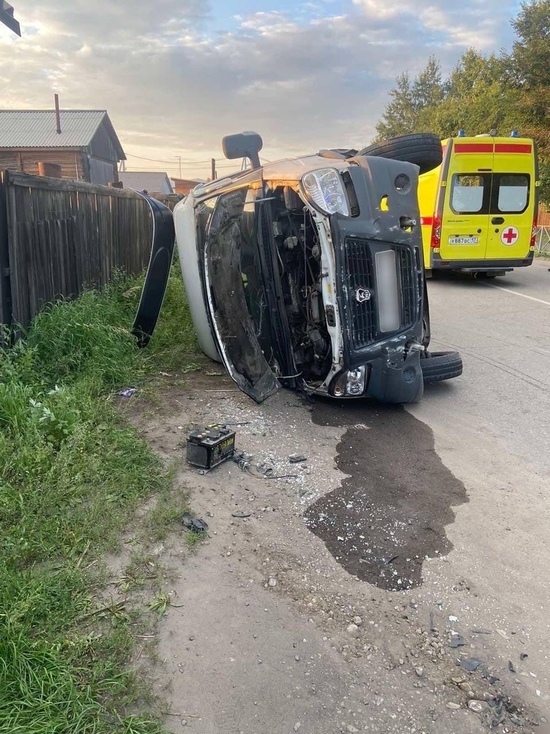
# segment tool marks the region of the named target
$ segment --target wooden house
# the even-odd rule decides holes
[[[124,188],[130,188],[142,192],[146,192],[151,195],[160,194],[167,195],[175,193],[171,181],[166,172],[129,171],[119,171],[119,179],[122,183]]]
[[[0,169],[10,169],[37,175],[57,175],[62,178],[105,185],[118,181],[118,162],[127,159],[106,110],[0,110]]]

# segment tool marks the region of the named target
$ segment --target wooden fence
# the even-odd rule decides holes
[[[148,203],[136,192],[72,181],[33,176],[12,171],[3,171],[0,182],[0,323],[27,326],[43,305],[62,297],[74,297],[88,287],[102,287],[109,281],[115,269],[121,269],[130,274],[137,274],[147,265],[151,251],[152,235],[152,219]]]

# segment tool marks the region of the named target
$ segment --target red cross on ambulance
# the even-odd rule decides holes
[[[510,225],[508,228],[502,231],[501,236],[501,241],[506,245],[511,246],[515,243],[519,236],[519,232],[517,228]]]

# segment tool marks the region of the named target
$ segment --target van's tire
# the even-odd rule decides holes
[[[442,150],[440,138],[436,134],[426,133],[415,133],[395,137],[366,147],[359,151],[357,155],[363,155],[383,157],[413,163],[420,167],[420,174],[425,173],[440,165],[442,161]]]
[[[427,352],[425,357],[421,358],[420,362],[422,370],[424,383],[426,384],[438,382],[460,376],[463,371],[463,366],[462,359],[459,353],[454,350],[449,352]]]

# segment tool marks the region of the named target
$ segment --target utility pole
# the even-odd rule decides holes
[[[178,155],[174,156],[179,160],[179,177],[181,180],[182,176],[182,165],[181,160],[182,162],[182,156]]]
[[[216,167],[216,161],[213,157],[211,160],[211,180],[213,180],[217,178]]]

